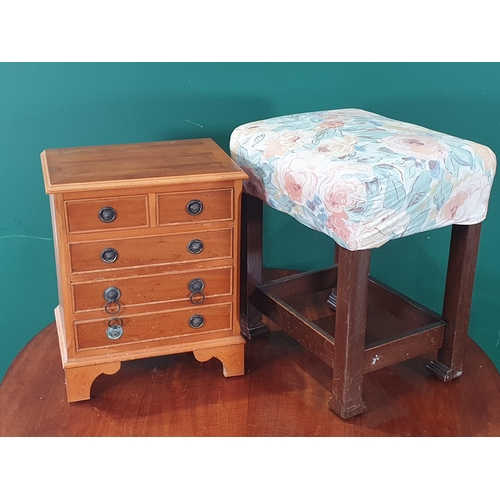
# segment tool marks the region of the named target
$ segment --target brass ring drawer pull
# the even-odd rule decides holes
[[[204,247],[203,243],[202,241],[198,239],[194,239],[189,242],[187,247],[188,251],[192,254],[197,254],[201,253]]]
[[[117,301],[107,301],[104,307],[106,313],[110,315],[114,314],[118,314],[121,310],[121,304]],[[114,309],[112,308],[116,306]]]
[[[200,292],[205,288],[205,284],[202,278],[195,278],[190,281],[188,285],[188,289],[192,292]]]
[[[190,281],[188,285],[188,289],[192,292],[189,298],[191,303],[197,305],[202,304],[205,300],[205,296],[203,292],[205,285],[203,279],[199,278],[195,278]]]
[[[111,286],[106,289],[103,294],[106,303],[104,307],[106,313],[110,315],[118,314],[121,309],[121,305],[118,300],[121,296],[121,291],[117,287]]]
[[[199,305],[203,303],[205,300],[205,296],[203,292],[201,291],[197,291],[199,292],[192,292],[189,298],[190,302],[195,305]]]
[[[107,248],[103,250],[102,251],[100,255],[101,260],[105,263],[114,263],[118,258],[118,253],[116,249],[112,248]]]
[[[204,323],[204,319],[203,315],[197,314],[191,317],[189,321],[189,325],[193,328],[200,328],[202,327]]]
[[[203,210],[203,204],[200,200],[194,199],[196,200],[191,200],[186,206],[186,211],[191,215],[195,216],[201,214]]]
[[[107,337],[111,340],[117,340],[122,337],[123,333],[123,320],[120,318],[112,318],[108,323],[108,327],[106,331],[106,333]]]
[[[102,208],[99,212],[99,218],[102,222],[109,223],[115,220],[116,218],[116,210],[111,207],[107,206]]]
[[[104,297],[107,302],[115,302],[119,300],[121,296],[121,291],[116,287],[112,286],[107,288],[106,289],[103,294]]]

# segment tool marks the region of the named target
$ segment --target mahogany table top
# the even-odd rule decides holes
[[[369,411],[348,420],[342,420],[329,410],[327,404],[331,383],[331,370],[285,333],[275,330],[269,336],[246,342],[246,373],[243,377],[223,378],[218,359],[200,363],[189,353],[125,362],[119,372],[111,376],[101,375],[93,383],[90,401],[67,403],[55,324],[51,324],[38,334],[20,353],[9,368],[0,387],[0,436],[500,436],[500,376],[494,365],[474,342],[468,338],[465,370],[460,378],[448,383],[441,382],[427,372],[424,360],[418,358],[365,375],[364,396]]]

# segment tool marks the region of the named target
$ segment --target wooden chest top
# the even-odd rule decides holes
[[[212,139],[185,140],[117,145],[54,149],[47,149],[41,153],[41,158],[46,192],[50,194],[70,191],[93,190],[115,188],[168,185],[185,183],[189,176],[189,182],[204,182],[241,179],[247,179],[246,175]]]

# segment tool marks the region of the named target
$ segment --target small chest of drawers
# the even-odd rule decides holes
[[[67,397],[70,402],[89,399],[92,382],[102,373],[112,374],[119,370],[121,361],[191,351],[200,362],[215,357],[221,360],[225,377],[244,374],[244,339],[240,336],[239,313],[239,259],[241,190],[246,174],[210,139],[191,140],[45,150],[41,156],[46,191],[50,197],[56,257],[59,300],[55,313],[60,348],[66,380]]]

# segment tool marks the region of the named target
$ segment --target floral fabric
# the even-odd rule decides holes
[[[441,133],[358,109],[343,109],[283,116],[241,125],[231,134],[230,147],[232,157],[250,177],[243,185],[246,192],[259,198],[272,207],[292,216],[304,225],[327,234],[343,247],[352,250],[376,248],[393,239],[453,224],[475,225],[486,218],[490,192],[496,168],[496,157],[488,147]]]

